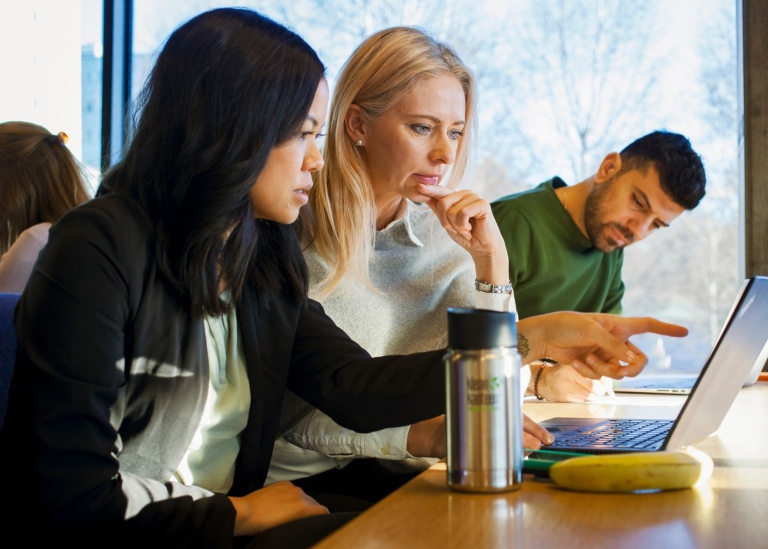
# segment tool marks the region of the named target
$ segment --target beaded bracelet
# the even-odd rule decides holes
[[[535,397],[539,400],[544,400],[544,398],[539,394],[538,389],[539,380],[543,371],[545,367],[545,366],[541,365],[535,376],[534,381],[534,393]]]

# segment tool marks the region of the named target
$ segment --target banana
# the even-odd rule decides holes
[[[712,460],[707,454],[693,448],[677,451],[645,452],[636,453],[595,455],[571,458],[554,464],[549,470],[549,476],[556,484],[572,490],[594,492],[626,492],[650,490],[672,490],[689,488],[699,482],[703,482],[710,477],[714,466]]]

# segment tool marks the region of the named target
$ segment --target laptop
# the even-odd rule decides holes
[[[617,393],[673,394],[689,394],[698,379],[698,375],[688,374],[648,374],[642,373],[635,377],[618,380],[613,382],[613,390]],[[749,284],[751,279],[747,279],[741,285],[735,300],[718,337],[718,341],[723,335],[724,331],[738,304],[744,291]],[[756,361],[742,386],[746,387],[755,383],[764,366],[760,361]]]
[[[676,375],[672,374],[644,375],[642,373],[638,376],[614,381],[612,386],[615,393],[633,393],[656,394],[678,394],[689,395],[698,378],[696,375]]]
[[[755,379],[768,359],[768,277],[757,276],[744,281],[720,335],[680,412],[675,420],[636,419],[554,418],[540,423],[555,436],[555,442],[545,449],[586,453],[618,453],[642,451],[677,450],[701,440],[718,429],[745,382]]]

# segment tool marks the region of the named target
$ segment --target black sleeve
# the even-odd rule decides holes
[[[319,303],[311,299],[300,315],[293,347],[288,388],[328,415],[343,427],[360,432],[371,432],[386,428],[407,425],[445,413],[445,375],[443,362],[444,350],[372,358],[327,316]]]
[[[232,545],[235,511],[228,497],[163,479],[142,478],[121,468],[121,452],[124,442],[119,431],[124,419],[126,386],[129,382],[125,366],[125,332],[131,321],[132,302],[141,299],[134,264],[146,263],[146,241],[135,242],[137,227],[98,208],[84,207],[65,217],[54,227],[19,304],[16,321],[19,345],[8,428],[16,435],[13,464],[5,464],[3,476],[18,478],[31,505],[24,510],[25,524],[40,522],[32,534],[51,532],[74,536],[78,542],[99,534],[105,546],[129,540],[157,544],[167,540],[167,546],[194,546],[227,547]]]

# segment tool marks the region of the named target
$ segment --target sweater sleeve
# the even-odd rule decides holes
[[[506,312],[516,312],[516,308],[514,295],[514,291],[509,294],[495,294],[476,290],[475,295],[475,308]]]
[[[319,452],[336,459],[345,458],[376,458],[392,460],[401,460],[409,457],[406,449],[409,426],[384,429],[370,433],[360,433],[341,427],[325,414],[316,409],[301,420],[283,436],[287,441],[298,447]]]

